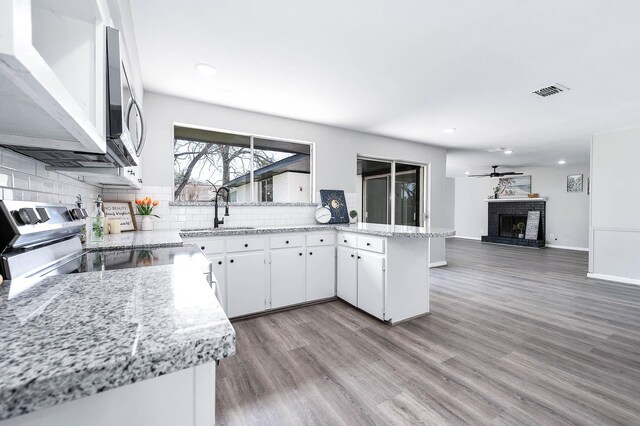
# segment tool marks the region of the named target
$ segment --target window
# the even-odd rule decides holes
[[[263,180],[259,182],[259,200],[262,202],[273,202],[273,178],[269,178]]]
[[[237,202],[312,202],[311,144],[286,141],[268,138],[258,137],[176,126],[174,130],[174,199],[184,201],[209,201],[213,199],[218,188],[225,186],[230,189],[230,200]]]

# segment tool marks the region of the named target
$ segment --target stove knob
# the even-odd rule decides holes
[[[85,218],[86,216],[84,211],[83,210],[85,209],[77,208],[73,208],[70,213],[71,213],[71,215],[72,219],[76,220],[80,220]]]
[[[18,212],[18,214],[23,224],[28,225],[38,223],[39,219],[34,209],[32,208],[20,208]]]
[[[44,223],[51,219],[45,208],[36,208],[36,210],[40,218],[40,221]]]

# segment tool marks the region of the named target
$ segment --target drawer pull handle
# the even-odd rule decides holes
[[[320,239],[320,242],[324,242],[324,239]]]
[[[218,265],[222,265],[222,261],[218,261]]]
[[[312,255],[313,253],[314,252],[309,252],[309,255]]]
[[[299,256],[302,256],[303,254],[304,253],[299,253]]]
[[[361,256],[356,257],[359,259],[361,259]]]
[[[351,258],[354,258],[354,254],[351,254]]]
[[[247,243],[245,244],[244,245],[245,248],[249,246],[248,245]]]
[[[289,240],[288,240],[284,242],[287,244],[289,244]]]
[[[371,244],[370,243],[366,243],[367,246],[371,246]]]
[[[205,246],[201,246],[201,250],[205,250]]]
[[[346,239],[342,240],[345,242],[343,243],[347,243],[347,240]]]
[[[231,258],[230,263],[234,263],[234,259],[232,259]]]

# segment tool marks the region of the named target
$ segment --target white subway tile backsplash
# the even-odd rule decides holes
[[[101,193],[101,189],[72,178],[53,172],[47,171],[44,164],[4,148],[0,148],[0,187],[4,187],[0,192],[1,199],[35,201],[51,203],[74,203],[76,194],[80,193],[87,204]]]

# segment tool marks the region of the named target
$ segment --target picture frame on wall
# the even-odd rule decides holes
[[[121,231],[124,232],[137,231],[137,224],[135,218],[135,213],[132,201],[117,201],[103,201],[103,210],[107,219],[110,218],[116,218],[120,219]]]
[[[498,185],[498,194],[500,198],[526,198],[531,192],[531,175],[526,175],[524,176],[519,176],[499,178]]]
[[[583,192],[583,175],[581,174],[576,174],[574,175],[568,175],[567,178],[567,192]]]

